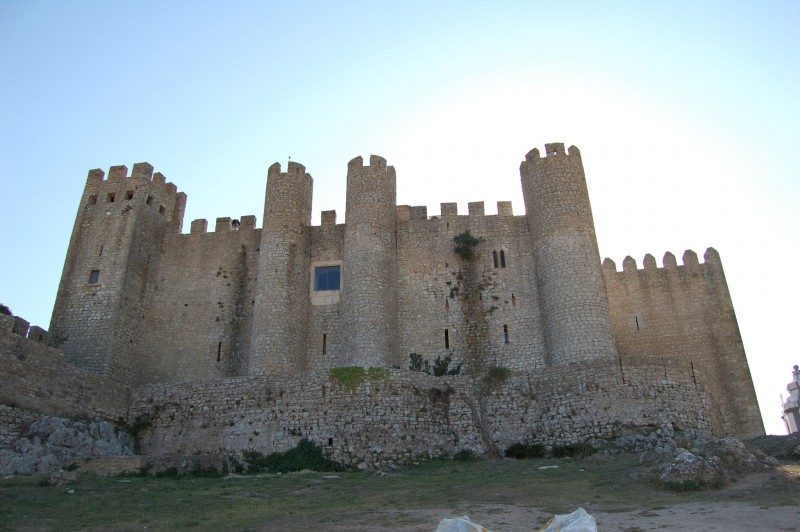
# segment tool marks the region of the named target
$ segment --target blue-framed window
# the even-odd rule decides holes
[[[341,282],[341,266],[337,265],[335,266],[321,266],[315,267],[314,276],[314,291],[321,291],[340,290]]]

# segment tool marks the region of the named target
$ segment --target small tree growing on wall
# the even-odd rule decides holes
[[[0,314],[12,315],[11,309],[7,306],[3,304],[0,303]]]
[[[465,260],[470,261],[474,256],[474,248],[483,241],[483,239],[472,235],[469,230],[468,230],[453,237],[454,247],[455,253]]]

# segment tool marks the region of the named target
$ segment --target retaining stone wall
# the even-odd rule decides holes
[[[514,373],[496,389],[481,392],[481,381],[463,376],[435,378],[416,372],[386,369],[386,378],[367,378],[354,390],[350,390],[323,371],[301,378],[263,376],[243,377],[203,383],[155,384],[136,388],[131,399],[130,420],[139,419],[142,451],[152,455],[187,455],[211,452],[254,450],[265,454],[290,449],[304,436],[321,445],[332,458],[347,464],[376,468],[442,455],[451,455],[461,449],[486,452],[480,426],[501,450],[518,441],[534,441],[548,444],[572,443],[594,437],[611,437],[628,428],[658,426],[669,420],[681,428],[710,429],[710,403],[702,375],[678,363],[666,365],[660,359],[611,365],[588,364],[546,369],[532,373]]]

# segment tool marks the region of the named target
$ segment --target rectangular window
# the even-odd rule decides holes
[[[99,281],[99,270],[91,270],[89,278],[89,283],[94,284],[98,283]]]
[[[109,193],[107,197],[108,198],[108,202],[110,203],[115,201],[115,198],[116,194],[114,193]]]
[[[335,265],[337,266],[323,266],[315,267],[314,274],[314,291],[322,291],[339,290],[341,283],[341,266]]]
[[[445,328],[444,332],[445,348],[448,349],[449,349],[450,345],[449,338],[449,330]]]
[[[132,200],[134,195],[134,191],[130,190],[126,192],[126,199],[128,200]]]

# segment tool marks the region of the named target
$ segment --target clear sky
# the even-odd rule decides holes
[[[463,214],[469,201],[486,201],[486,214],[494,214],[496,200],[512,200],[516,214],[524,214],[517,167],[529,149],[556,141],[578,145],[583,155],[601,254],[621,264],[624,257],[661,256],[716,247],[722,258],[768,434],[784,433],[779,398],[799,361],[800,304],[798,210],[800,198],[800,1],[541,2],[322,1],[318,2],[84,1],[0,0],[0,300],[17,314],[47,328],[80,195],[89,169],[147,161],[189,195],[184,227],[193,219],[256,214],[261,222],[267,168],[272,162],[300,161],[314,177],[314,224],[321,210],[335,209],[344,220],[346,163],[355,156],[382,155],[398,170],[398,204],[427,205],[429,215],[439,214],[439,203],[457,201]]]

